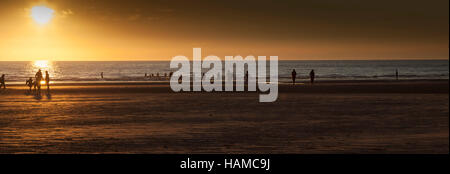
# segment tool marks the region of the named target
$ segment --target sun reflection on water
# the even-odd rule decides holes
[[[49,68],[50,62],[47,60],[36,60],[38,61],[34,61],[34,66],[37,68]]]
[[[52,61],[46,60],[37,60],[32,62],[31,61],[30,73],[30,77],[34,77],[35,73],[39,70],[41,70],[44,78],[45,78],[45,72],[48,71],[52,80],[53,78],[54,80],[57,75],[55,74],[55,70],[56,66]],[[45,85],[46,83],[44,79],[40,82],[42,84],[40,85]],[[53,80],[49,83],[52,84],[53,82]]]

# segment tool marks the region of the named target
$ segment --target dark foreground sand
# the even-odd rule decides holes
[[[166,83],[145,84],[67,84],[53,87],[52,95],[39,98],[26,94],[23,86],[11,86],[5,91],[0,91],[0,153],[449,153],[449,80],[428,81],[427,80],[394,82],[384,81],[362,82],[323,82],[312,86],[305,84],[294,86],[286,84],[280,85],[279,99],[273,103],[258,103],[258,93],[172,93]]]

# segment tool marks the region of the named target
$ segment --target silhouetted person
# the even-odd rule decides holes
[[[101,79],[105,78],[104,77],[104,75],[102,71],[100,74],[101,75]]]
[[[144,77],[147,77],[147,73],[146,72]]]
[[[46,74],[45,80],[47,88],[47,94],[51,93],[50,92],[50,77],[48,71],[45,72]]]
[[[291,73],[293,85],[295,85],[296,77],[297,74],[294,68],[292,72],[293,73]]]
[[[0,89],[2,86],[5,90],[6,89],[5,78],[5,74],[2,74],[1,78],[0,76]]]
[[[246,71],[244,79],[246,81],[243,83],[248,84],[248,80],[249,76],[248,71]]]
[[[174,72],[170,72],[169,75],[169,77],[172,77],[173,73]],[[204,74],[203,73],[203,75],[204,75]]]
[[[396,80],[399,80],[399,73],[397,68],[396,71]]]
[[[37,80],[33,81],[33,91],[36,92],[37,89],[37,84],[38,83]],[[36,79],[36,78],[35,78]]]
[[[311,84],[314,84],[315,74],[314,70],[311,70],[310,75],[309,73],[310,76]]]
[[[31,92],[32,88],[34,84],[33,85],[33,80],[31,76],[26,82],[26,84],[29,88],[29,92]]]
[[[41,70],[42,69],[39,69],[35,76],[36,79],[35,84],[37,86],[38,94],[41,95],[41,82],[43,78],[43,76]]]

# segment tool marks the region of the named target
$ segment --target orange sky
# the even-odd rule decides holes
[[[192,47],[200,47],[204,56],[212,54],[222,57],[226,55],[251,55],[279,56],[280,60],[295,59],[449,59],[448,45],[448,1],[401,1],[397,2],[383,1],[370,2],[344,1],[337,3],[333,1],[287,1],[276,3],[269,1],[230,1],[226,2],[192,1],[188,3],[181,1],[141,1],[137,0],[123,1],[106,0],[92,1],[87,0],[73,1],[6,0],[0,2],[0,9],[3,13],[0,17],[0,61],[31,60],[78,60],[82,61],[123,60],[168,60],[177,55],[192,57]],[[37,5],[44,5],[54,10],[54,16],[49,23],[41,26],[30,17],[30,9]]]

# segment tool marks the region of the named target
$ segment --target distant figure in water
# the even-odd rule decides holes
[[[397,68],[396,71],[396,80],[399,80],[399,73]]]
[[[295,84],[296,76],[297,74],[295,70],[294,68],[291,74],[292,76],[292,80],[294,86]]]
[[[103,73],[102,71],[100,74],[101,75],[101,79],[103,79],[104,78]]]
[[[39,69],[35,76],[36,81],[35,82],[35,86],[37,86],[38,94],[39,95],[41,95],[41,82],[43,78],[43,76],[41,70],[42,69]]]
[[[6,89],[5,78],[5,74],[2,74],[1,78],[0,76],[0,89],[2,86],[5,90]]]
[[[33,85],[33,80],[31,76],[26,82],[26,84],[29,88],[29,92],[31,92]]]
[[[174,72],[170,72],[169,75],[169,77],[172,77],[173,73]]]
[[[50,77],[48,71],[45,72],[46,74],[45,80],[47,88],[47,94],[51,93],[50,92]]]
[[[147,73],[146,72],[144,77],[147,77]]]
[[[315,74],[314,70],[315,69],[311,70],[310,75],[309,73],[310,76],[311,84],[314,84]]]

